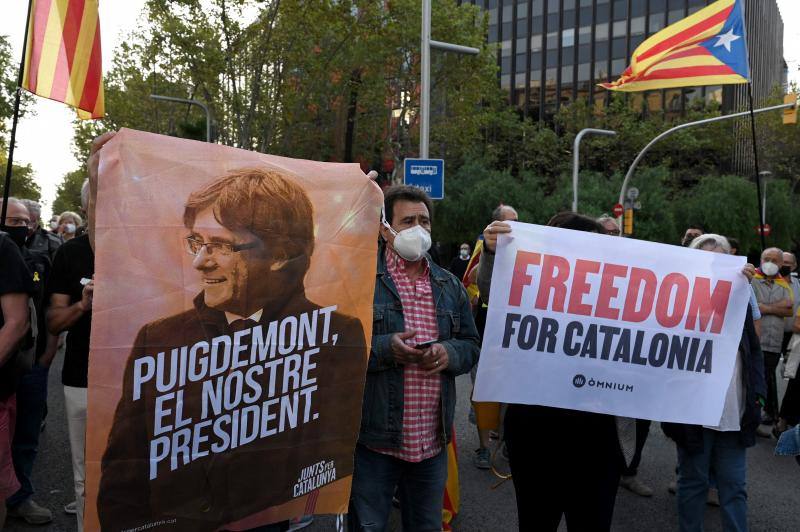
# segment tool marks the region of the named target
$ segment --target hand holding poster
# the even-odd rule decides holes
[[[727,390],[731,381],[749,298],[747,279],[740,273],[745,263],[744,258],[597,234],[511,222],[512,234],[499,237],[493,272],[488,316],[473,400],[550,406],[637,418],[714,426],[719,423]]]
[[[87,530],[241,530],[310,513],[346,512],[368,352],[380,192],[355,165],[300,161],[123,129],[102,149],[96,211],[96,278],[90,360],[87,453]]]

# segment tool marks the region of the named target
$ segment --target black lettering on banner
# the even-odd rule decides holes
[[[524,350],[530,350],[536,342],[539,325],[537,318],[531,315],[527,315],[522,318],[520,325],[520,328],[518,342],[519,347]]]
[[[631,330],[623,328],[621,333],[620,340],[615,351],[613,361],[619,361],[626,362],[630,363],[630,338]]]
[[[654,367],[660,367],[665,363],[667,356],[669,339],[665,333],[658,333],[653,336],[650,345],[648,360],[650,365]]]
[[[502,348],[508,348],[510,345],[511,337],[515,334],[516,330],[515,325],[520,321],[522,317],[520,314],[513,313],[509,313],[506,315],[506,319],[502,344]]]
[[[595,324],[591,324],[587,329],[580,355],[582,357],[597,358],[597,327]]]
[[[611,345],[613,341],[615,335],[619,334],[621,329],[617,327],[613,327],[604,325],[602,325],[598,328],[603,335],[603,342],[600,354],[600,358],[603,360],[608,360],[610,356],[611,352]]]
[[[557,333],[559,328],[559,324],[556,320],[549,318],[543,318],[537,349],[540,352],[554,353],[557,341]]]
[[[583,333],[583,327],[581,323],[576,321],[568,323],[565,330],[564,351],[567,356],[575,356],[579,354],[580,350],[580,340],[576,340],[576,343],[573,343],[573,335],[576,334],[579,338]]]

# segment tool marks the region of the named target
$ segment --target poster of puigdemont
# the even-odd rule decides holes
[[[325,163],[292,159],[130,130],[122,130],[101,149],[95,216],[95,277],[89,373],[85,529],[90,530],[243,530],[308,514],[346,512],[369,346],[381,193],[356,164]]]

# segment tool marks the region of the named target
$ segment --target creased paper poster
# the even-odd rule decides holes
[[[346,512],[371,332],[377,225],[382,196],[356,165],[302,161],[124,129],[101,150],[96,217],[96,277],[90,357],[86,476],[86,530],[241,530],[306,514]]]
[[[512,236],[500,235],[495,259],[486,327],[473,400],[550,406],[643,419],[715,426],[720,422],[726,393],[731,384],[750,293],[748,282],[741,272],[746,260],[742,257],[571,230],[511,222]]]

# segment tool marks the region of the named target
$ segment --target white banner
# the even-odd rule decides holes
[[[488,315],[473,400],[550,406],[645,419],[715,426],[720,422],[726,391],[731,381],[749,298],[749,284],[741,272],[746,260],[741,257],[591,233],[512,222],[511,236],[500,235],[494,266]]]

